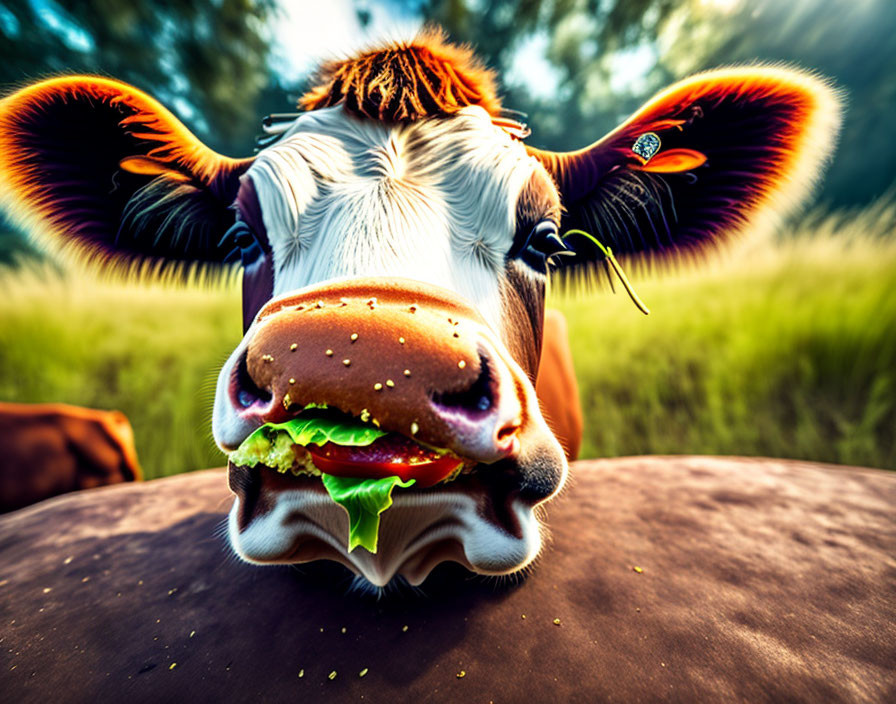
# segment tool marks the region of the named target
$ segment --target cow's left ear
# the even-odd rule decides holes
[[[221,156],[204,145],[161,104],[132,86],[102,77],[74,76],[47,80],[19,91],[0,101],[0,195],[6,210],[29,231],[60,249],[92,260],[147,265],[153,270],[172,263],[183,272],[195,265],[211,265],[223,263],[235,246],[221,239],[235,218],[231,205],[237,192],[239,176],[247,169],[252,159],[236,160]]]
[[[840,105],[836,91],[818,79],[801,71],[772,67],[724,69],[703,73],[676,84],[653,98],[625,123],[599,142],[577,152],[557,153],[528,148],[556,179],[565,211],[561,231],[586,230],[619,254],[651,259],[701,252],[767,209],[779,211],[799,202],[807,193],[834,148],[840,119]],[[578,251],[586,250],[601,257],[587,239],[569,239],[568,243]],[[576,264],[577,258],[563,258],[562,265]]]

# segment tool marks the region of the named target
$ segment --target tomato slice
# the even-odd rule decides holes
[[[309,445],[305,448],[311,456],[316,467],[325,473],[337,476],[378,479],[390,476],[398,476],[404,481],[411,479],[416,480],[416,486],[423,488],[430,487],[445,479],[462,464],[462,460],[450,455],[442,455],[426,450],[413,442],[417,459],[414,463],[407,461],[395,461],[400,457],[408,457],[407,453],[396,454],[382,451],[386,448],[362,448],[342,446],[327,442],[324,446]]]

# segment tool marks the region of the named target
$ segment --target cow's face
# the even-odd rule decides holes
[[[243,174],[237,199],[240,220],[271,258],[260,312],[247,308],[254,320],[219,377],[213,427],[218,444],[233,450],[262,422],[281,419],[310,403],[322,403],[433,447],[446,448],[471,463],[470,472],[442,486],[396,493],[394,506],[383,516],[377,553],[345,550],[345,517],[316,477],[282,479],[269,472],[230,468],[238,498],[231,515],[231,540],[239,553],[252,561],[302,561],[322,556],[346,562],[377,585],[399,572],[417,584],[436,563],[451,558],[479,572],[502,573],[521,568],[537,554],[541,542],[533,508],[560,488],[567,470],[563,453],[542,417],[533,389],[540,343],[546,269],[544,249],[559,226],[559,196],[544,167],[477,105],[454,114],[395,125],[359,118],[338,106],[303,114]]]
[[[244,338],[220,373],[213,419],[214,438],[225,452],[234,449],[263,423],[288,420],[312,403],[377,426],[410,447],[442,449],[463,460],[463,473],[448,483],[402,490],[381,521],[378,552],[346,549],[346,518],[316,477],[283,475],[260,468],[230,467],[230,483],[237,497],[230,518],[230,541],[243,559],[263,563],[336,559],[379,586],[398,573],[419,584],[436,564],[450,559],[485,574],[516,572],[534,559],[542,543],[535,508],[561,488],[567,463],[539,408],[532,386],[538,370],[545,288],[565,231],[584,228],[622,255],[651,259],[700,252],[771,205],[797,201],[830,151],[839,113],[830,89],[801,73],[776,69],[741,69],[700,75],[664,91],[608,137],[579,152],[559,155],[525,146],[521,127],[503,118],[489,75],[477,68],[470,56],[429,37],[332,65],[304,102],[307,112],[272,129],[273,141],[253,159],[231,161],[206,149],[157,103],[133,88],[105,79],[67,78],[40,83],[6,99],[0,108],[0,172],[11,209],[30,227],[60,235],[89,256],[134,262],[217,263],[229,260],[235,245],[243,267]],[[586,276],[600,260],[598,249],[579,247],[563,270]]]

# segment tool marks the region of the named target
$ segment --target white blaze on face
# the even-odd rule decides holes
[[[475,304],[492,328],[500,330],[501,310],[499,284],[515,230],[516,206],[520,192],[538,166],[521,145],[492,123],[488,114],[479,107],[468,107],[453,116],[394,126],[357,118],[338,107],[306,113],[295,121],[276,144],[262,151],[245,177],[251,179],[257,192],[274,262],[274,296],[334,279],[377,276],[410,278],[452,290]]]

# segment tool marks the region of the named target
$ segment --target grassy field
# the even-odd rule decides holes
[[[896,468],[896,240],[890,231],[896,218],[893,206],[882,205],[862,213],[808,218],[778,242],[754,239],[699,267],[635,280],[637,291],[651,309],[651,316],[643,317],[623,294],[600,293],[576,296],[553,296],[551,303],[567,313],[587,424],[584,457],[655,453],[706,453],[760,455]],[[211,440],[209,420],[216,370],[240,337],[239,294],[233,286],[175,288],[132,284],[46,268],[0,271],[0,399],[25,402],[56,401],[123,410],[131,420],[147,478],[223,464],[223,459]]]

